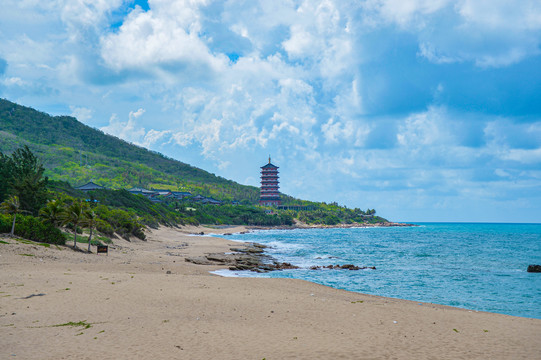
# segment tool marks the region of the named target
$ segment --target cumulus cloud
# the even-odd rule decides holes
[[[71,115],[81,122],[86,123],[92,118],[92,116],[93,110],[88,108],[82,107],[80,107],[70,106],[71,112],[72,110]]]
[[[78,33],[83,28],[91,27],[92,29],[103,25],[109,15],[122,4],[123,0],[69,0],[67,1],[59,1],[61,8],[61,17],[64,22],[68,24],[69,28],[72,33]]]
[[[399,131],[397,135],[397,140],[400,145],[409,147],[411,149],[415,148],[415,149],[436,144],[442,144],[446,142],[449,135],[443,128],[446,125],[441,116],[442,109],[440,108],[431,107],[427,112],[410,115],[399,128]]]
[[[118,137],[124,140],[143,147],[149,148],[157,142],[161,140],[167,140],[171,134],[170,130],[159,131],[152,129],[147,132],[141,124],[140,118],[145,114],[145,109],[141,108],[136,111],[129,111],[128,121],[121,121],[116,113],[110,117],[108,125],[100,128],[100,130],[107,133]],[[86,109],[75,109],[75,111],[82,112],[84,115]]]
[[[109,125],[99,128],[104,132],[116,136],[126,141],[138,144],[140,140],[145,134],[145,129],[138,126],[136,123],[131,111],[128,121],[121,121],[116,114],[112,115],[109,120]]]
[[[206,4],[206,1],[187,1],[183,0],[171,1],[160,1],[156,0],[150,2],[151,9],[147,11],[137,8],[130,12],[117,32],[105,35],[101,41],[101,54],[106,64],[115,70],[130,69],[138,69],[142,71],[159,65],[162,69],[181,69],[202,67],[209,70],[218,71],[225,66],[226,56],[213,56],[200,36],[201,26],[200,22],[199,7]]]

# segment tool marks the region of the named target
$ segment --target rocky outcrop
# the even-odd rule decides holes
[[[265,272],[292,269],[298,269],[299,267],[287,262],[278,262],[270,256],[264,254],[264,250],[267,246],[255,243],[250,243],[240,247],[231,248],[232,253],[211,253],[204,256],[185,258],[185,261],[200,265],[205,265],[224,266],[233,271],[244,271]],[[352,270],[377,269],[373,267],[358,266],[351,264],[339,265],[317,266],[310,267],[311,270],[327,269],[344,270]]]
[[[212,253],[199,257],[186,258],[185,261],[200,265],[208,265],[227,266],[230,270],[237,271],[243,271],[245,270],[257,272],[264,272],[289,269],[296,269],[297,267],[289,263],[282,263],[275,261],[271,257],[264,254],[265,245],[255,243],[251,243],[241,247],[231,248],[232,253]]]
[[[537,273],[541,273],[541,265],[529,265],[527,269],[527,272]]]

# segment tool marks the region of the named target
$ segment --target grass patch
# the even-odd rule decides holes
[[[93,234],[91,242],[91,245],[103,245],[103,243],[107,244],[111,244],[112,240],[108,237],[100,235],[94,234]],[[88,236],[84,234],[78,234],[77,237],[77,243],[86,244],[88,244]],[[73,233],[71,233],[65,232],[66,238],[66,242],[73,242],[75,237]]]
[[[23,254],[19,254],[19,255],[24,256],[36,256],[32,254],[28,254],[24,253]]]
[[[66,326],[73,327],[82,327],[85,329],[92,327],[92,324],[86,322],[86,320],[82,320],[84,321],[74,322],[70,322],[62,324],[52,325],[52,327],[62,327]]]
[[[37,242],[25,239],[16,238],[15,240],[21,243],[31,245],[37,245],[42,246],[48,248],[50,248],[50,244],[46,243]]]
[[[1,240],[0,239],[0,244],[9,244],[11,243]]]
[[[354,301],[350,302],[353,304],[358,303],[364,303],[364,301],[360,300],[358,301]]]
[[[459,333],[459,331],[455,328],[452,330],[455,331],[457,333]]]
[[[109,237],[97,235],[96,235],[92,237],[95,239],[96,239],[101,242],[107,244],[111,244],[112,242],[112,241]],[[94,244],[94,241],[92,241],[92,244]]]

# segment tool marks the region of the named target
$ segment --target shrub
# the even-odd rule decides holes
[[[17,215],[15,230],[15,235],[31,240],[36,241],[53,244],[64,245],[66,240],[65,235],[57,228],[50,224],[44,223],[38,218],[28,215]],[[12,215],[0,215],[0,232],[10,232],[13,219]]]
[[[12,224],[13,217],[9,215],[5,214],[0,214],[0,233],[10,233]]]
[[[114,234],[114,230],[112,226],[107,222],[103,220],[99,219],[97,219],[96,224],[96,230],[101,233],[109,236],[113,236]]]

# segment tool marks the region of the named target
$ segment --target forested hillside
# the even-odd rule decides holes
[[[91,180],[103,186],[114,189],[127,188],[137,186],[167,188],[171,190],[181,190],[213,197],[223,200],[235,200],[248,204],[257,204],[259,190],[255,187],[242,185],[207,172],[198,168],[137,146],[87,126],[68,116],[51,116],[28,107],[24,107],[4,99],[0,99],[0,152],[10,153],[26,144],[41,159],[46,170],[44,174],[53,180],[67,181],[74,186],[81,185]]]

